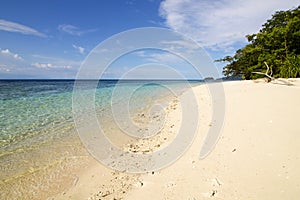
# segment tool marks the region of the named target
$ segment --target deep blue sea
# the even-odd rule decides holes
[[[0,80],[0,176],[0,199],[9,199],[13,197],[38,199],[50,195],[48,191],[59,191],[60,184],[72,183],[72,170],[81,166],[85,163],[88,155],[77,134],[72,112],[72,100],[74,80]],[[185,91],[189,86],[179,81],[123,81],[119,84],[117,80],[101,80],[97,85],[95,95],[95,109],[100,122],[104,125],[104,129],[110,134],[114,134],[114,130],[118,129],[110,112],[113,104],[124,100],[124,95],[134,87],[135,89],[134,93],[128,93],[130,96],[129,108],[133,116],[142,110],[144,112],[153,105],[159,103],[166,104],[179,94]],[[112,95],[116,87],[116,83],[122,93],[115,95],[112,102]],[[90,90],[89,85],[90,81],[80,81],[87,87],[82,89]],[[193,81],[189,81],[191,85],[201,84],[203,82]]]

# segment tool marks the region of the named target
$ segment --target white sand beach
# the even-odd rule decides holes
[[[88,168],[77,174],[72,187],[61,194],[57,195],[52,199],[124,199],[128,200],[141,199],[145,200],[160,199],[184,199],[188,200],[213,199],[298,199],[300,195],[300,120],[300,79],[289,79],[291,86],[285,85],[281,82],[273,83],[267,83],[263,81],[235,81],[223,83],[226,100],[226,108],[225,119],[221,136],[214,150],[204,159],[199,160],[199,153],[203,142],[210,127],[215,125],[211,122],[211,99],[206,85],[195,86],[193,90],[197,97],[199,113],[199,126],[197,135],[191,147],[183,156],[172,165],[159,171],[140,175],[115,172],[105,167],[93,160]],[[174,101],[167,109],[168,117],[164,128],[160,134],[147,141],[152,150],[156,148],[163,148],[165,143],[170,142],[180,127],[181,115],[179,102]],[[141,143],[146,141],[139,141],[135,145],[135,150],[142,151]]]

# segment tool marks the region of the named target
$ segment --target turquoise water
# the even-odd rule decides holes
[[[0,199],[9,199],[13,197],[17,197],[38,199],[53,195],[60,188],[63,183],[66,186],[72,183],[72,170],[83,165],[88,157],[88,153],[83,146],[77,134],[72,113],[72,96],[74,81],[63,80],[15,81],[3,81],[0,81],[0,164],[1,168],[0,177]],[[124,101],[124,95],[134,87],[139,86],[130,97],[129,106],[130,112],[133,116],[157,103],[166,103],[185,90],[188,87],[180,82],[174,81],[150,82],[144,81],[127,81],[120,83],[119,87],[121,92],[115,95],[112,102],[112,95],[117,81],[101,81],[97,87],[95,95],[95,108],[99,121],[106,126],[104,128],[109,134],[113,134],[113,130],[118,129],[111,114],[111,105]],[[85,81],[83,90],[89,90],[89,81]],[[199,84],[199,82],[192,82],[192,84]],[[53,190],[53,194],[48,192]],[[175,94],[170,91],[176,91]]]

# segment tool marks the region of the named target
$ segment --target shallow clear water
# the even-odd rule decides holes
[[[77,135],[72,113],[72,96],[74,81],[63,80],[15,81],[6,81],[2,80],[0,84],[0,186],[1,193],[0,199],[5,199],[13,197],[25,197],[36,199],[47,196],[52,195],[50,191],[58,191],[61,184],[72,183],[72,169],[79,167],[84,164],[88,154]],[[188,87],[180,82],[172,81],[152,82],[144,81],[127,81],[120,83],[119,87],[121,92],[115,95],[112,102],[112,95],[117,81],[101,81],[97,87],[95,95],[95,107],[98,119],[102,123],[106,125],[105,129],[109,134],[113,134],[113,130],[118,128],[114,122],[111,112],[111,105],[124,101],[124,95],[128,95],[132,87],[139,86],[130,97],[129,105],[130,113],[133,116],[157,103],[166,103],[175,96],[170,90],[176,91],[177,95]],[[89,90],[89,81],[85,81],[86,86],[85,90]],[[191,84],[199,84],[199,82],[194,82]]]

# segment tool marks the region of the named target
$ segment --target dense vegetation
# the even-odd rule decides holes
[[[252,79],[261,77],[263,76],[252,72],[261,72],[266,73],[268,64],[270,69],[269,72],[276,78],[280,77],[284,78],[295,77],[300,77],[300,5],[297,8],[286,11],[278,11],[264,24],[259,32],[255,34],[246,36],[249,42],[250,43],[241,49],[237,50],[233,57],[227,55],[224,59],[217,60],[218,62],[223,61],[229,62],[230,63],[223,68],[223,74],[226,76],[241,76],[245,79]]]

